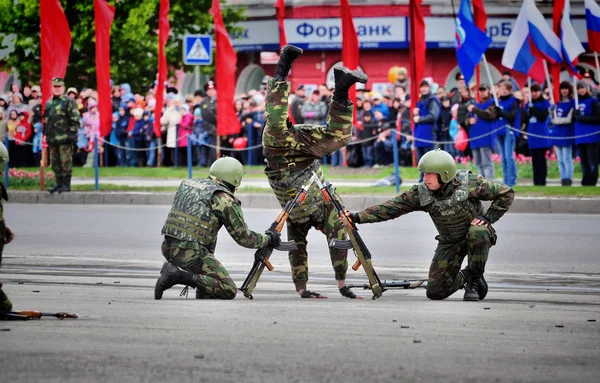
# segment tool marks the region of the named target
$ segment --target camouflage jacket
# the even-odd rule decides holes
[[[8,201],[8,198],[7,191],[3,183],[0,183],[0,222],[2,222],[4,221],[3,216],[3,207],[2,200],[4,200]]]
[[[492,223],[498,221],[508,210],[514,198],[514,192],[510,187],[464,170],[458,172],[457,176],[450,182],[437,191],[430,191],[424,182],[414,186],[408,191],[382,204],[370,207],[358,213],[360,223],[369,223],[385,221],[396,218],[413,211],[424,211],[429,213],[439,233],[442,240],[455,241],[464,237],[467,233],[472,220],[483,213],[482,201],[493,201],[484,215]]]
[[[80,126],[80,115],[75,101],[63,95],[61,96],[54,96],[46,102],[44,114],[44,132],[48,144],[60,144],[70,142],[75,144],[77,137],[77,132]]]
[[[164,226],[161,234],[177,239],[177,247],[197,249],[202,246],[214,253],[216,246],[218,232],[223,225],[236,242],[240,245],[247,248],[261,248],[268,245],[268,236],[249,230],[243,216],[241,204],[226,187],[209,178],[204,179],[191,179],[182,182],[176,193],[172,207]]]

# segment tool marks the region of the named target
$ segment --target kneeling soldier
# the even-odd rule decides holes
[[[196,299],[234,299],[237,288],[226,269],[214,256],[218,232],[223,225],[238,244],[244,247],[256,249],[268,246],[277,247],[280,243],[280,233],[267,231],[265,235],[249,230],[243,216],[240,202],[233,194],[239,186],[244,173],[242,164],[234,158],[224,157],[214,162],[210,169],[208,178],[184,180],[175,195],[172,207],[162,231],[165,238],[161,247],[162,253],[168,262],[164,263],[155,287],[155,299],[161,299],[164,291],[177,284],[181,284],[196,288]]]
[[[436,236],[438,244],[430,267],[427,288],[427,297],[434,300],[445,299],[466,285],[464,297],[465,301],[478,301],[484,299],[487,293],[487,284],[483,276],[490,247],[496,243],[496,233],[491,225],[500,219],[511,206],[515,193],[510,187],[465,170],[457,171],[455,162],[451,155],[438,149],[427,153],[419,161],[418,168],[424,175],[424,181],[414,186],[408,191],[383,204],[370,207],[360,212],[346,214],[356,223],[371,223],[384,221],[396,218],[413,211],[424,211],[429,213],[440,235]],[[481,200],[493,201],[485,214]],[[468,266],[460,271],[463,260],[468,254]]]

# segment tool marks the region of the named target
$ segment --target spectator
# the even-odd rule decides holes
[[[206,145],[209,141],[208,135],[204,128],[202,117],[201,108],[196,108],[193,113],[193,136],[195,140],[194,144],[195,158],[196,156],[197,166],[202,167],[207,167],[208,161],[208,148]]]
[[[135,151],[132,151],[134,160],[132,161],[136,163],[136,167],[145,167],[146,161],[144,149],[146,149],[146,138],[147,132],[150,128],[149,124],[147,119],[144,119],[144,110],[139,107],[134,109],[132,113],[135,121],[132,131],[128,134],[132,137],[134,143],[134,147]]]
[[[118,113],[119,117],[116,123],[115,131],[115,135],[117,140],[120,147],[117,152],[118,165],[122,167],[127,165],[126,159],[127,133],[128,135],[127,128],[129,124],[130,116],[127,112],[126,106],[119,106]]]
[[[302,115],[302,108],[306,98],[305,90],[304,85],[300,84],[297,88],[295,93],[295,97],[290,107],[292,119],[295,124],[304,124],[304,118]]]
[[[550,142],[548,138],[550,134],[548,124],[550,103],[543,96],[540,84],[533,84],[531,87],[532,102],[527,106],[527,125],[528,147],[532,158],[533,174],[533,183],[537,186],[546,186],[547,168],[546,152],[550,146]]]
[[[374,143],[373,139],[378,133],[378,125],[376,121],[374,121],[373,115],[370,111],[363,114],[361,124],[361,128],[358,132],[357,136],[359,141],[362,141],[361,145],[362,157],[364,166],[369,167],[373,167],[375,163],[374,152]]]
[[[183,165],[187,164],[187,157],[186,152],[188,137],[192,133],[193,123],[193,116],[190,111],[190,107],[186,104],[181,104],[181,119],[178,125],[177,133],[178,161],[178,165]]]
[[[207,145],[215,146],[217,134],[216,119],[216,100],[217,94],[214,82],[210,81],[205,85],[205,92],[207,97],[205,97],[201,104],[202,116],[205,131],[210,141]],[[209,147],[209,156],[207,166],[210,166],[216,159],[216,151],[213,147]]]
[[[521,125],[521,117],[520,102],[512,94],[512,83],[507,81],[502,81],[499,85],[499,106],[497,112],[497,127],[502,128],[496,132],[498,150],[501,156],[504,181],[505,184],[511,187],[515,185],[517,180],[517,169],[514,157],[516,138],[518,138]]]
[[[8,131],[8,124],[7,119],[4,118],[4,113],[5,115],[4,109],[0,107],[0,140],[4,145]],[[8,151],[8,147],[7,145],[7,149]]]
[[[520,88],[518,84],[514,78],[513,79],[512,75],[510,71],[504,71],[502,74],[502,80],[510,83],[514,91],[518,91]]]
[[[374,116],[376,119],[375,113],[376,111],[380,111],[385,119],[389,120],[390,116],[390,112],[388,106],[384,103],[382,102],[383,98],[381,94],[377,92],[375,92],[372,97],[372,101],[373,105],[372,105]]]
[[[447,142],[439,145],[440,148],[450,153],[448,149],[452,144],[447,143],[450,141],[449,128],[450,122],[452,118],[451,112],[450,99],[445,95],[438,99],[441,101],[441,110],[437,125],[437,141]]]
[[[176,95],[173,99],[173,104],[166,109],[160,120],[162,125],[166,127],[166,149],[167,155],[165,159],[171,165],[175,165],[174,149],[177,145],[177,125],[181,122],[182,114],[182,98]]]
[[[495,145],[496,109],[494,101],[490,94],[489,87],[483,83],[479,86],[479,102],[473,103],[467,106],[467,110],[471,116],[465,121],[469,128],[470,146],[475,164],[480,174],[489,179],[493,180],[495,176],[494,164],[492,160],[492,153]]]
[[[375,166],[373,167],[378,167],[388,165],[393,162],[393,144],[392,129],[388,129],[378,134],[378,136],[374,143],[374,154]]]
[[[451,142],[455,142],[460,126],[458,122],[458,111],[459,105],[454,103],[451,108],[451,120],[449,126],[449,134]],[[464,153],[458,151],[453,143],[445,147],[451,150],[445,150],[449,153],[455,158],[460,155],[462,158],[464,155]]]
[[[569,81],[562,81],[559,89],[560,95],[559,101],[556,105],[556,116],[552,120],[553,128],[551,134],[552,137],[551,142],[554,146],[559,167],[559,172],[562,186],[571,186],[572,182],[574,169],[573,170],[572,150],[574,143],[574,139],[564,138],[574,136],[574,129],[573,124],[574,118],[575,104],[573,98],[573,88]]]
[[[74,87],[69,87],[66,92],[67,96],[68,97],[74,100],[78,98],[79,95],[77,89]]]
[[[578,81],[577,87],[579,107],[575,117],[575,125],[574,129],[576,138],[575,143],[581,159],[582,179],[581,186],[596,186],[598,179],[599,147],[600,131],[600,106],[597,101],[593,98],[587,82],[583,81]]]
[[[417,163],[423,155],[429,151],[434,149],[433,141],[440,112],[440,103],[431,93],[429,83],[423,79],[419,85],[420,94],[421,96],[416,108],[413,111],[413,122],[415,123],[414,134],[414,143],[417,153]],[[421,173],[419,183],[423,178],[423,173]]]
[[[327,106],[323,100],[322,102],[321,93],[317,90],[313,90],[310,100],[304,102],[301,112],[305,124],[322,125],[324,122],[327,115]]]
[[[117,113],[121,102],[121,95],[120,88],[117,86],[113,86],[111,92],[112,111]]]
[[[591,71],[586,71],[583,76],[584,81],[586,82],[591,93],[593,98],[597,98],[598,94],[598,87],[593,77],[594,73]]]
[[[15,129],[14,138],[15,145],[13,154],[11,161],[14,167],[24,167],[28,165],[28,158],[31,152],[30,147],[27,145],[32,135],[32,129],[29,120],[29,112],[25,111],[18,114],[18,121]]]
[[[407,69],[404,67],[400,67],[399,71],[398,69],[397,79],[394,85],[395,88],[400,87],[402,87],[406,95],[410,95],[410,80],[407,76]],[[396,97],[401,98],[397,96],[396,94]]]
[[[1,108],[8,113],[10,112],[6,109],[8,109],[9,105],[5,96],[0,96],[0,108]]]
[[[28,112],[29,108],[28,105],[23,103],[23,94],[17,92],[12,94],[12,102],[8,109],[9,114],[13,110],[17,112],[17,115],[23,112]]]

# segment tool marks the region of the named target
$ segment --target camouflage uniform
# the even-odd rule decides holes
[[[2,199],[8,200],[6,190],[3,184],[0,183],[0,267],[2,262],[2,256],[6,234],[6,228],[5,223],[3,217],[3,212]],[[2,290],[2,283],[0,283],[0,311],[12,311],[12,304],[5,293]]]
[[[185,270],[198,275],[197,298],[209,298],[232,299],[236,296],[237,289],[227,270],[214,256],[218,232],[223,225],[238,244],[244,247],[256,249],[267,246],[269,237],[249,230],[244,220],[240,202],[226,187],[209,178],[205,179],[191,179],[182,182],[174,198],[173,204],[161,233],[165,236],[161,249],[163,256],[170,262]]]
[[[262,139],[264,156],[268,165],[265,170],[269,183],[282,207],[295,196],[297,188],[306,183],[313,171],[324,181],[319,159],[345,146],[351,141],[353,105],[346,106],[332,100],[327,125],[292,125],[288,119],[288,97],[290,93],[290,83],[271,79],[268,88],[266,104],[266,121]],[[316,227],[326,235],[328,243],[333,238],[342,239],[344,234],[343,226],[338,222],[336,211],[331,204],[325,204],[318,188],[311,188],[303,204],[292,211],[287,221],[288,239],[296,242],[298,249],[289,253],[292,275],[297,290],[306,289],[308,274],[306,241],[307,234],[311,227]],[[330,255],[335,274],[336,280],[344,280],[347,268],[347,250],[330,248]]]
[[[414,186],[408,191],[380,205],[373,206],[357,213],[361,224],[385,221],[396,218],[413,211],[424,211],[430,214],[439,234],[436,238],[438,245],[430,266],[427,289],[427,296],[431,299],[445,299],[463,286],[466,281],[463,274],[459,273],[464,257],[468,254],[468,272],[473,275],[483,275],[490,247],[496,243],[497,235],[491,225],[486,226],[470,225],[473,219],[484,214],[491,224],[499,220],[510,207],[514,197],[514,192],[510,187],[461,169],[450,182],[437,191],[430,191],[424,182]],[[487,212],[483,212],[482,200],[493,201]]]
[[[44,121],[44,132],[49,150],[49,156],[52,168],[57,178],[70,177],[72,173],[72,168],[73,146],[76,142],[78,129],[80,125],[80,116],[76,102],[64,95],[60,96],[54,96],[45,104]]]

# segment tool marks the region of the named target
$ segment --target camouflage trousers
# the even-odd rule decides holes
[[[73,145],[69,143],[64,144],[54,145],[49,145],[48,147],[50,163],[53,171],[56,177],[72,176],[72,170]]]
[[[337,218],[337,212],[332,204],[323,204],[319,212],[311,216],[309,221],[304,223],[298,223],[288,220],[287,227],[288,240],[294,240],[297,246],[296,250],[289,252],[289,260],[291,267],[293,280],[297,290],[306,289],[306,285],[308,280],[308,267],[307,238],[308,232],[312,226],[324,233],[328,245],[332,239],[344,239],[344,228]],[[345,280],[347,268],[348,268],[347,255],[348,251],[329,247],[330,257],[334,271],[336,280]],[[318,219],[319,215],[323,218]]]
[[[5,293],[3,292],[2,287],[2,283],[0,283],[0,311],[12,311],[12,304]],[[0,265],[1,267],[2,256],[4,244],[5,232],[5,224],[3,220],[0,220]]]
[[[466,282],[464,275],[460,272],[464,258],[468,255],[468,264],[467,268],[468,272],[471,277],[477,277],[483,275],[488,257],[489,250],[496,242],[496,235],[495,231],[492,227],[476,226],[471,226],[465,239],[459,242],[452,243],[448,242],[440,241],[435,251],[435,254],[430,266],[427,288],[427,297],[434,300],[438,300],[445,299],[464,286]]]
[[[196,298],[203,299],[232,299],[236,296],[237,288],[234,282],[225,268],[207,249],[202,247],[198,249],[187,249],[181,248],[164,240],[161,247],[162,253],[166,260],[176,265],[182,269],[196,274],[198,278]]]

